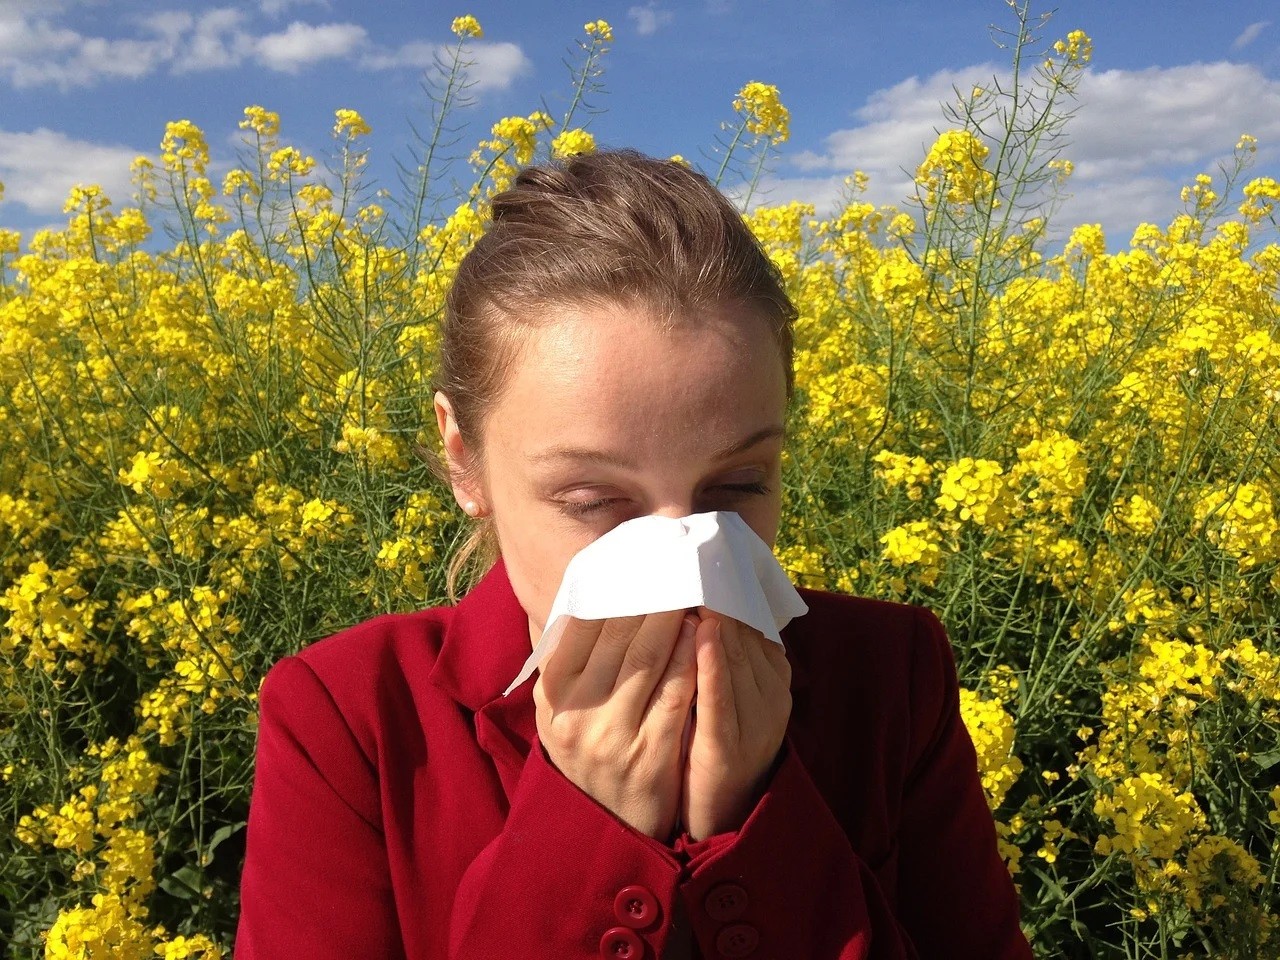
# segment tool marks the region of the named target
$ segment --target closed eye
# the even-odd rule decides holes
[[[563,502],[561,505],[565,512],[574,517],[584,517],[600,511],[612,504],[621,502],[621,498],[600,498],[594,500],[575,502]],[[710,489],[715,490],[720,490],[742,495],[762,495],[768,493],[770,489],[765,483],[758,481],[744,484],[722,484]]]

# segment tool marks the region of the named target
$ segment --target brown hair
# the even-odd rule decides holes
[[[616,305],[646,308],[668,329],[722,307],[739,308],[770,323],[784,365],[788,403],[794,388],[792,327],[797,313],[785,290],[782,277],[736,209],[706,177],[678,161],[657,160],[630,149],[600,151],[522,169],[511,186],[491,199],[491,226],[462,260],[446,300],[439,356],[431,389],[442,391],[449,399],[461,435],[472,455],[470,463],[453,465],[455,478],[474,485],[484,476],[482,426],[497,401],[527,329],[544,321],[556,308]],[[447,586],[451,602],[456,602],[456,577],[473,554],[481,577],[500,555],[492,518],[479,518],[450,563]],[[433,450],[418,450],[446,487],[453,478]]]

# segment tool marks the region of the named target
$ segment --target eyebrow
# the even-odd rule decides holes
[[[559,461],[572,461],[634,469],[638,465],[627,456],[594,449],[565,447],[554,447],[528,456],[529,461],[536,464]],[[740,441],[731,444],[715,452],[712,457],[716,460],[726,460],[753,447],[767,439],[784,436],[784,426],[774,425],[759,430]]]

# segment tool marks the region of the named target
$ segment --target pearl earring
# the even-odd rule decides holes
[[[477,504],[473,501],[467,501],[464,506],[464,510],[470,515],[475,516],[477,512]]]

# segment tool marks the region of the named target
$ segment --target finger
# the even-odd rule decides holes
[[[736,743],[739,726],[731,673],[720,634],[720,621],[712,615],[697,632],[697,697],[698,703],[697,728],[728,744]]]
[[[683,736],[690,717],[696,682],[696,657],[695,636],[698,623],[693,617],[686,615],[681,624],[677,640],[663,674],[656,685],[644,711],[643,719],[636,726],[643,725],[654,734],[656,740],[668,742],[678,735]]]
[[[774,642],[753,628],[743,628],[745,644],[751,663],[758,694],[762,699],[771,696],[781,687],[789,687],[789,673],[786,678],[781,673],[785,669],[789,672],[789,664],[784,668],[777,663],[780,658],[785,665],[785,655],[777,656],[782,653],[780,645]]]
[[[779,686],[789,693],[791,689],[792,672],[792,665],[786,651],[781,643],[774,643],[770,641],[762,645],[766,659]]]
[[[759,686],[757,682],[748,644],[754,639],[748,635],[748,629],[734,618],[717,615],[721,622],[720,636],[734,697],[736,715],[740,718],[758,705],[760,698]]]
[[[602,628],[594,646],[589,652],[589,657],[582,671],[582,681],[585,688],[609,694],[614,688],[628,648],[644,624],[645,615],[608,618],[600,621]]]
[[[681,624],[684,614],[684,610],[671,610],[646,615],[643,622],[628,643],[622,657],[612,689],[612,696],[618,699],[619,708],[637,723],[652,695],[655,687],[665,671],[679,636]]]
[[[567,688],[584,669],[605,624],[604,620],[581,620],[575,617],[568,617],[558,645],[540,667],[541,681],[544,691],[553,702],[557,702]]]

